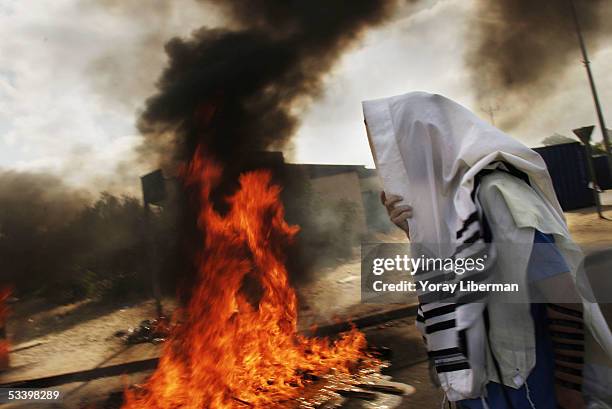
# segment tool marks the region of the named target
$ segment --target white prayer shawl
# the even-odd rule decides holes
[[[442,96],[419,92],[363,102],[363,110],[369,133],[368,137],[373,156],[386,193],[400,195],[413,209],[414,217],[408,220],[412,245],[418,244],[418,251],[432,257],[469,256],[484,251],[483,215],[474,190],[475,176],[485,169],[508,165],[525,174],[531,187],[543,200],[555,225],[562,226],[561,236],[571,241],[562,211],[555,194],[545,163],[539,154],[482,120],[462,106]],[[486,299],[475,299],[470,302],[454,299],[444,303],[439,300],[423,303],[428,294],[419,294],[421,305],[417,319],[446,395],[452,401],[482,396],[489,378],[486,367],[486,339],[483,315]],[[602,317],[598,308],[585,305],[585,322],[589,325],[591,315],[600,324]],[[603,332],[598,340],[610,354],[612,350],[609,331]],[[578,285],[583,294],[591,295],[587,284]],[[443,280],[447,278],[439,275],[427,279]],[[491,254],[490,263],[494,262],[495,254]],[[485,281],[488,277],[480,277],[479,281]]]

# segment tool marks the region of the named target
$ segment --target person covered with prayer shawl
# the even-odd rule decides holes
[[[612,408],[612,377],[612,335],[583,271],[581,251],[572,240],[545,164],[540,155],[481,119],[464,107],[442,96],[419,92],[362,102],[368,139],[384,189],[381,198],[393,222],[407,233],[413,257],[421,256],[458,259],[481,258],[487,260],[482,271],[464,272],[427,270],[414,275],[417,281],[484,284],[498,282],[518,284],[519,292],[472,291],[460,288],[451,294],[420,291],[417,325],[426,343],[430,360],[447,400],[461,409],[549,409]],[[585,362],[585,354],[600,357],[597,362]]]

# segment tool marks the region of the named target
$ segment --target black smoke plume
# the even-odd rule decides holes
[[[235,188],[238,173],[250,168],[274,166],[261,151],[280,149],[287,143],[299,124],[299,112],[320,94],[324,77],[342,53],[355,42],[366,29],[384,21],[393,9],[396,0],[289,0],[205,0],[204,5],[218,7],[230,20],[231,29],[200,28],[189,39],[173,38],[165,46],[169,61],[157,84],[158,93],[149,99],[137,125],[145,137],[143,155],[159,154],[163,168],[172,169],[176,164],[190,159],[199,144],[204,152],[224,166],[224,179],[214,197],[222,198]],[[189,191],[181,197],[179,229],[184,254],[179,255],[178,270],[185,272],[185,294],[191,286],[190,260],[202,236],[196,229],[197,206],[191,204]],[[315,250],[306,248],[302,240],[288,256],[293,277],[304,277]],[[289,178],[283,165],[273,170],[275,181],[286,187],[288,191],[298,191],[290,200],[299,201],[307,186]],[[307,226],[310,204],[302,200],[299,209],[291,211],[291,202],[288,206],[287,219],[292,223]],[[218,199],[218,204],[223,210],[223,201]]]
[[[226,164],[237,164],[245,154],[284,146],[298,125],[297,111],[320,93],[323,77],[344,50],[354,42],[366,28],[383,21],[392,9],[394,0],[373,1],[365,0],[346,1],[310,0],[276,1],[272,0],[209,0],[204,3],[221,8],[237,28],[233,30],[200,28],[190,39],[173,38],[165,47],[170,61],[158,82],[158,93],[149,99],[139,121],[139,128],[146,137],[144,148],[145,154],[153,152],[165,154],[165,161],[189,158],[197,144],[202,144],[205,150]]]
[[[148,255],[143,236],[145,229],[142,205],[137,198],[102,193],[96,198],[89,193],[69,186],[56,176],[39,173],[0,170],[0,261],[0,287],[9,286],[18,298],[40,297],[54,303],[66,303],[86,298],[127,299],[150,295],[150,270],[143,260]],[[170,210],[149,219],[150,242],[155,246],[156,266],[171,285],[175,266],[165,264],[174,257],[173,219]]]
[[[69,249],[75,244],[60,233],[77,217],[78,212],[88,204],[88,198],[86,193],[69,188],[58,177],[36,173],[30,173],[11,171],[0,171],[0,201],[2,205],[0,212],[0,257],[3,261],[0,270],[0,288],[4,285],[17,286],[16,290],[33,290],[64,268],[64,260],[68,257]]]
[[[486,106],[494,101],[499,103],[503,115],[501,126],[510,128],[520,122],[520,115],[532,108],[532,104],[546,98],[563,85],[563,75],[569,66],[579,64],[581,57],[569,0],[501,0],[497,1],[479,0],[471,23],[473,27],[469,32],[468,50],[466,56],[466,63],[471,72],[471,83],[482,106]],[[592,54],[596,50],[599,43],[612,29],[609,23],[612,12],[611,3],[606,0],[574,0],[579,19]]]

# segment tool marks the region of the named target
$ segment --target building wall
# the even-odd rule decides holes
[[[555,192],[562,208],[566,211],[592,206],[594,202],[592,191],[589,187],[590,178],[588,174],[586,153],[584,148],[579,142],[535,148],[534,150],[538,152],[545,161],[553,183]]]
[[[357,172],[353,171],[336,174],[329,176],[324,176],[313,178],[310,180],[313,193],[317,194],[325,203],[331,206],[337,205],[343,200],[350,202],[353,206],[355,214],[356,231],[364,235],[367,231],[367,222],[362,197],[361,186]]]

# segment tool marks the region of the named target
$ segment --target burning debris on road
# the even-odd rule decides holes
[[[171,331],[171,323],[167,317],[160,317],[152,320],[148,319],[141,322],[138,327],[131,327],[127,330],[116,331],[115,336],[121,338],[125,343],[129,345],[141,343],[150,343],[157,344],[165,342]]]
[[[359,371],[377,372],[381,362],[366,351],[365,336],[355,329],[341,335],[336,340],[309,338],[299,334],[297,328],[297,298],[285,266],[287,245],[294,240],[298,227],[288,225],[279,196],[281,188],[271,184],[272,176],[269,171],[256,170],[243,173],[245,161],[256,152],[285,145],[299,123],[294,111],[320,92],[323,77],[340,55],[368,27],[384,21],[396,2],[390,0],[378,2],[357,1],[348,6],[321,1],[300,1],[289,3],[234,0],[226,2],[210,1],[222,9],[239,29],[235,30],[201,28],[190,40],[174,38],[165,46],[170,62],[158,82],[158,93],[149,99],[138,125],[145,138],[144,154],[156,153],[162,157],[162,165],[179,163],[184,183],[183,240],[186,254],[196,252],[194,264],[187,263],[184,268],[194,270],[188,290],[186,306],[175,314],[171,333],[163,348],[157,369],[142,388],[126,390],[124,409],[267,407],[289,407],[304,397],[309,385],[341,382],[345,386],[333,388],[350,390],[348,384],[367,383]],[[166,146],[170,134],[171,149]]]
[[[367,353],[365,336],[355,329],[341,335],[336,341],[303,337],[297,331],[297,297],[289,282],[285,262],[284,251],[299,229],[284,222],[284,208],[279,200],[280,187],[271,185],[269,171],[253,171],[241,175],[239,190],[227,199],[228,212],[222,215],[214,209],[209,196],[222,178],[222,169],[204,156],[199,148],[191,161],[183,170],[184,185],[195,192],[199,208],[198,225],[203,235],[203,246],[195,257],[198,277],[187,306],[175,316],[176,325],[163,349],[157,369],[140,390],[126,390],[124,409],[176,407],[180,408],[281,407],[292,406],[314,380],[331,376],[344,384],[364,382],[362,376],[353,376],[360,371],[376,372],[381,362]],[[248,293],[243,286],[246,278],[259,284],[258,298]]]

